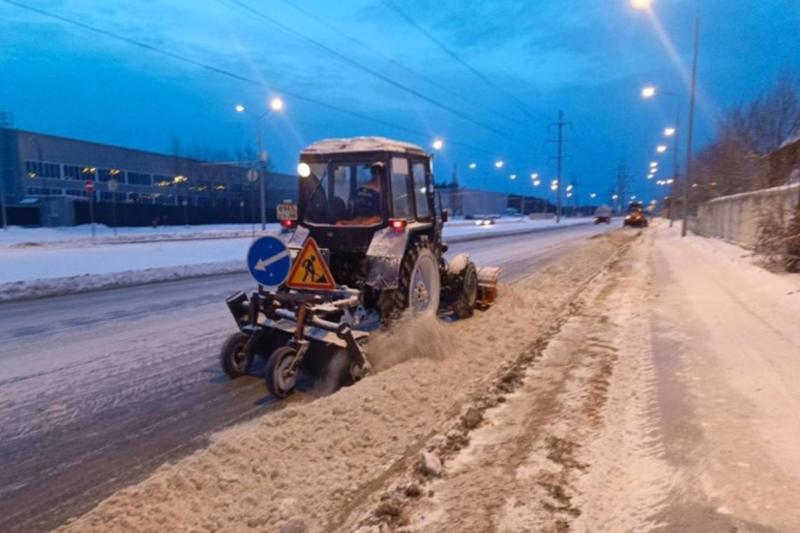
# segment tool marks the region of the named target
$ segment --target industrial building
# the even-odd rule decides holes
[[[173,155],[163,154],[8,128],[0,128],[0,194],[4,195],[9,224],[57,226],[87,223],[90,217],[89,200],[94,199],[93,212],[96,222],[120,226],[164,224],[243,222],[260,217],[258,206],[259,198],[257,175],[247,165],[219,164]],[[275,219],[275,205],[286,199],[295,199],[297,195],[297,181],[296,176],[267,172],[265,182],[267,220]]]

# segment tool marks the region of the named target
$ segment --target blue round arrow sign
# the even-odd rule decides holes
[[[273,236],[264,236],[253,242],[248,251],[247,258],[248,269],[251,275],[259,284],[269,287],[276,287],[284,283],[290,271],[291,261],[288,248],[281,240]]]

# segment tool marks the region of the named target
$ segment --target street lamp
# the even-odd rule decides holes
[[[668,127],[664,129],[664,135],[667,137],[672,137],[676,132],[676,128],[674,127]]]
[[[649,10],[652,6],[653,0],[631,0],[631,5],[634,9],[641,10]]]
[[[647,86],[642,89],[641,94],[644,99],[649,99],[653,98],[656,94],[656,88],[652,86]]]
[[[477,168],[477,164],[473,162],[468,165],[468,166],[470,170],[475,170]]]
[[[284,102],[282,98],[278,97],[272,97],[269,102],[268,109],[260,114],[252,113],[243,104],[237,104],[234,110],[238,113],[246,113],[252,117],[258,123],[258,145],[260,196],[261,228],[263,232],[266,228],[266,214],[265,179],[266,171],[267,153],[264,149],[263,132],[263,120],[272,112],[281,112],[284,108]]]
[[[497,160],[494,164],[497,169],[501,169],[503,168],[505,164],[504,161],[500,160]]]
[[[510,177],[511,180],[516,180],[517,178],[517,174],[511,174]]]
[[[658,145],[656,149],[657,153],[662,154],[666,152],[667,150],[667,146],[662,144],[663,145]]]
[[[444,146],[444,142],[441,138],[437,138],[433,141],[432,146],[433,148],[438,151],[442,150]]]

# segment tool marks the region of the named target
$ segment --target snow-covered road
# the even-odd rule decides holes
[[[215,356],[224,337],[234,329],[223,301],[231,292],[252,284],[244,274],[234,274],[0,305],[0,531],[34,531],[49,528],[86,509],[116,489],[149,474],[157,466],[203,445],[212,431],[272,408],[259,377],[230,381],[220,372]],[[582,246],[586,239],[609,228],[586,226],[452,245],[451,254],[469,250],[478,263],[503,266],[507,282],[516,280],[553,262],[569,250]],[[295,402],[309,401],[309,397],[297,396]]]

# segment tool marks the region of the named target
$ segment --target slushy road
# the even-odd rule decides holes
[[[256,376],[230,381],[219,368],[218,353],[222,341],[236,329],[223,300],[236,290],[251,290],[254,284],[245,273],[208,277],[0,305],[0,532],[48,530],[87,510],[119,488],[141,479],[164,462],[174,460],[202,446],[214,431],[275,408],[276,404],[267,394],[262,379]],[[561,254],[610,227],[580,226],[511,237],[501,237],[452,245],[448,256],[467,251],[478,265],[503,266],[503,282],[511,283],[557,260]],[[300,394],[291,401],[312,401]]]

